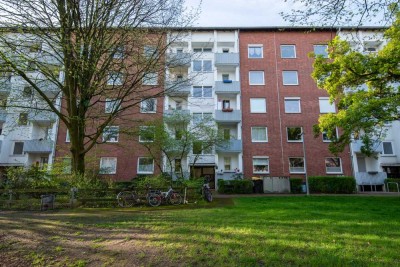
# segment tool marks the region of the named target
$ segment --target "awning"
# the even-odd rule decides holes
[[[381,163],[380,165],[383,167],[400,167],[400,163]]]

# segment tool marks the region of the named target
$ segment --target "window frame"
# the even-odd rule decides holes
[[[328,58],[329,54],[328,50],[329,46],[326,44],[314,44],[313,47],[313,51],[315,56],[319,56],[320,55],[324,58]],[[324,46],[326,51],[326,54],[316,53],[316,47],[321,47]]]
[[[119,86],[123,85],[123,80],[124,76],[123,73],[119,72],[112,72],[112,71],[108,73],[107,78],[107,86]],[[113,75],[116,75],[114,79],[113,76]]]
[[[146,129],[153,128],[155,131],[155,126],[139,126],[139,142],[142,143],[150,143],[154,142],[155,136],[155,132],[153,132],[153,135],[152,139],[144,140],[142,140],[142,132],[141,134],[142,129]]]
[[[23,156],[24,154],[24,141],[15,141],[13,145],[12,156]],[[19,149],[21,149],[21,153],[15,153],[17,143],[18,144],[22,144],[22,147]]]
[[[250,70],[248,74],[249,80],[249,85],[254,86],[266,85],[265,84],[265,73],[264,71],[254,70]],[[253,73],[262,73],[262,83],[252,83],[251,78],[251,74]]]
[[[156,113],[157,111],[157,98],[149,98],[145,99],[142,99],[141,103],[140,104],[140,113]],[[146,111],[144,105],[147,101],[154,101],[154,110]]]
[[[382,141],[382,151],[381,155],[384,156],[394,156],[396,155],[394,149],[393,141]],[[385,152],[384,143],[390,143],[391,145],[392,154],[387,154],[383,152]]]
[[[252,170],[253,174],[269,174],[270,172],[270,161],[269,156],[253,156],[252,159]],[[254,167],[255,166],[254,164],[254,160],[256,159],[266,159],[268,164],[265,166],[267,166],[267,170],[265,171],[256,171]]]
[[[303,133],[303,127],[299,126],[288,126],[290,127],[286,127],[287,141],[287,142],[292,143],[299,143],[303,142],[304,137],[302,133]],[[287,131],[291,128],[300,128],[300,132],[301,131],[299,135],[301,136],[301,139],[299,140],[289,140],[289,131]]]
[[[159,76],[157,72],[146,72],[148,73],[144,73],[142,80],[142,85],[151,86],[156,86],[160,83],[158,83]]]
[[[329,97],[319,97],[318,102],[319,100],[319,110],[320,114],[323,114],[336,113],[336,106],[334,102],[331,105],[329,102]],[[330,108],[334,110],[333,112],[325,111],[326,110]],[[329,106],[328,108],[322,104],[326,103],[326,100]],[[324,106],[324,110],[323,108]]]
[[[331,143],[332,141],[332,140],[328,138],[326,132],[322,132],[322,141],[325,143]],[[335,131],[336,135],[336,138],[338,138],[338,130],[336,127]],[[323,137],[325,136],[326,138]]]
[[[296,70],[283,70],[282,73],[282,84],[285,86],[298,86],[299,84],[299,78],[298,71]],[[287,73],[295,73],[296,75],[296,83],[287,83],[287,80],[285,84],[285,74],[289,74]]]
[[[213,72],[213,61],[210,59],[205,59],[201,60],[193,60],[192,67],[192,71],[195,72]],[[200,62],[200,70],[195,70],[195,65],[194,67],[195,62]],[[205,70],[205,65],[204,63],[206,62],[210,62],[210,70]]]
[[[284,99],[284,103],[285,113],[288,114],[297,114],[301,113],[301,98],[299,97],[285,97]],[[297,101],[298,105],[297,104],[298,110],[299,111],[288,111],[287,108],[286,103],[293,102],[294,102]]]
[[[267,105],[266,98],[250,98],[250,113],[258,114],[262,114],[267,113]],[[251,102],[253,101],[257,101],[255,100],[263,100],[264,106],[264,111],[254,111],[252,107],[255,105]]]
[[[106,126],[103,131],[102,136],[102,141],[105,143],[118,143],[119,141],[119,126],[109,125],[111,126]],[[112,134],[116,134],[116,140],[113,141],[108,138],[109,139],[105,138],[108,137],[107,134],[107,130],[109,130],[110,129],[118,129],[114,132],[115,131],[111,131]]]
[[[289,173],[298,174],[302,174],[306,173],[305,166],[305,164],[304,157],[290,157],[288,158],[289,164]],[[303,171],[292,170],[292,168],[302,168],[300,167],[291,167],[291,159],[302,159],[303,163]]]
[[[99,174],[110,174],[110,175],[118,173],[117,172],[117,157],[100,157]],[[113,170],[110,172],[106,172],[104,171],[109,169],[102,167],[102,165],[104,165],[103,159],[104,160],[110,160],[113,159],[115,160],[115,170]]]
[[[213,86],[192,86],[192,97],[195,98],[213,98]],[[197,89],[201,89],[201,96],[195,96],[194,89],[195,91],[195,87]],[[211,96],[205,96],[205,89],[210,89],[211,91]]]
[[[121,101],[122,103],[121,99],[115,98],[106,98],[105,103],[105,113],[108,114],[112,113],[116,111],[120,110],[121,106]],[[113,104],[111,103],[116,102]],[[115,107],[117,106],[118,108]],[[119,101],[120,103],[118,103]]]
[[[68,143],[70,143],[70,136],[69,131],[67,128],[66,133],[65,142]]]
[[[296,59],[297,57],[296,49],[296,45],[292,44],[282,44],[281,46],[280,44],[280,49],[281,59]],[[293,47],[293,56],[291,57],[287,57],[283,56],[283,55],[282,51],[283,52],[282,48],[284,47]]]
[[[265,126],[253,126],[255,127],[251,127],[251,142],[254,143],[267,143],[268,141],[268,128]],[[260,129],[264,129],[265,131],[265,138],[266,136],[265,140],[259,140],[253,139],[253,131],[255,128]]]
[[[326,174],[342,174],[343,172],[343,170],[342,161],[340,157],[325,157],[325,166]],[[339,161],[340,167],[340,171],[328,171],[328,168],[339,168],[339,167],[331,167],[327,166],[327,159],[339,159]]]
[[[18,118],[18,126],[27,126],[28,124],[28,117],[29,117],[28,113],[24,112],[20,112],[22,113],[19,113]]]
[[[248,47],[248,59],[261,59],[265,58],[263,56],[263,45],[259,44],[249,44]],[[261,56],[259,57],[252,57],[250,54],[250,49],[252,48],[260,48],[261,50]]]
[[[154,172],[154,159],[150,157],[138,157],[137,164],[137,174],[153,174]],[[152,161],[152,171],[140,171],[140,165],[141,167],[140,160],[142,159],[151,159]]]

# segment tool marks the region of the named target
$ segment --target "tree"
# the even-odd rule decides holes
[[[1,71],[20,77],[25,83],[31,86],[44,105],[37,106],[17,105],[28,110],[48,111],[55,114],[68,129],[71,143],[72,168],[75,173],[85,173],[85,156],[95,145],[103,142],[101,135],[105,128],[117,119],[126,121],[132,113],[132,109],[146,99],[162,96],[167,90],[174,90],[174,84],[167,88],[155,85],[163,81],[166,60],[177,60],[164,57],[170,45],[180,35],[167,36],[169,30],[175,27],[184,28],[190,24],[195,14],[184,13],[184,0],[107,0],[103,1],[91,0],[18,0],[12,1],[0,0],[1,27],[0,46]],[[50,87],[56,88],[59,93],[51,98],[45,91]],[[109,113],[104,112],[104,105],[109,106]],[[60,108],[60,96],[63,108]],[[34,69],[36,75],[31,74]]]
[[[295,24],[309,25],[346,26],[353,25],[357,26],[362,25],[365,23],[377,23],[389,25],[394,21],[396,14],[396,9],[399,7],[400,1],[396,0],[285,0],[285,2],[291,3],[295,8],[287,12],[281,12],[281,14],[285,20]]]
[[[362,140],[364,144],[363,151],[367,156],[372,155],[373,143],[385,134],[385,123],[400,119],[400,93],[399,89],[400,75],[399,65],[400,61],[400,12],[396,20],[384,35],[388,42],[386,46],[377,53],[363,53],[353,50],[348,42],[341,40],[337,37],[329,44],[329,58],[317,57],[314,63],[314,70],[312,75],[319,87],[327,91],[331,101],[335,101],[338,107],[338,113],[322,115],[319,119],[319,125],[315,127],[315,132],[327,132],[329,137],[333,137],[336,127],[342,128],[343,132],[337,140],[331,144],[332,153],[343,150],[344,146],[351,142],[353,138]]]
[[[194,118],[188,113],[182,112],[176,110],[170,114],[166,115],[163,120],[158,120],[147,123],[147,126],[140,129],[140,135],[143,140],[149,140],[141,143],[148,151],[150,156],[154,158],[161,172],[168,172],[173,176],[174,171],[183,175],[177,178],[186,178],[184,174],[186,170],[182,165],[179,165],[180,170],[175,170],[174,162],[177,159],[181,161],[191,157],[191,173],[194,174],[193,169],[201,156],[203,151],[211,151],[217,147],[225,147],[229,142],[224,138],[223,133],[219,132],[213,119],[207,117],[200,119]],[[164,167],[161,155],[166,161],[167,171]],[[162,160],[157,162],[158,158]]]

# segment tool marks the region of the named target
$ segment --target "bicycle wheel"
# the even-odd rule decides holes
[[[204,193],[204,199],[208,202],[212,202],[213,198],[211,191],[207,188],[208,189],[204,189],[203,195]]]
[[[173,192],[170,196],[169,200],[170,204],[174,205],[178,205],[182,203],[182,198],[180,194],[176,192]]]
[[[136,201],[137,198],[133,192],[127,191],[121,191],[117,196],[118,205],[121,207],[129,207],[134,206],[132,205],[137,202]]]
[[[148,200],[149,205],[155,207],[160,205],[161,203],[161,196],[158,194],[150,193],[147,198]]]

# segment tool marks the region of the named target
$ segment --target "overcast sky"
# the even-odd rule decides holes
[[[279,12],[286,10],[287,11],[292,8],[282,0],[203,0],[201,7],[201,13],[196,26],[276,26],[289,25],[280,17]],[[189,6],[198,6],[201,0],[186,0],[186,4]]]

